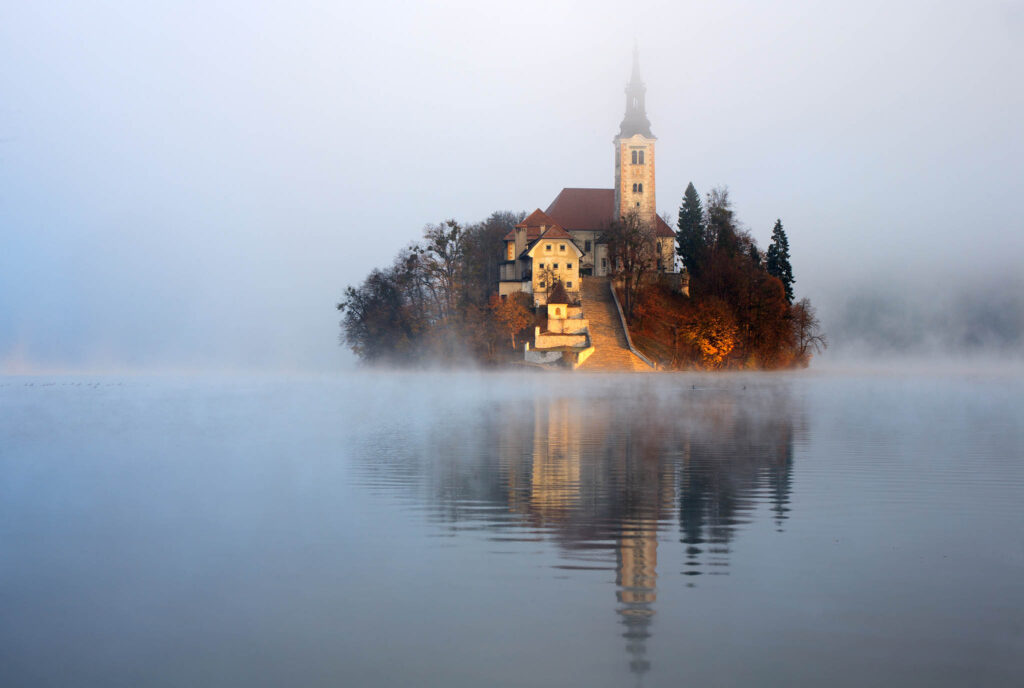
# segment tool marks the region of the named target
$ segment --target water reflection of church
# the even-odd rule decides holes
[[[727,574],[730,541],[738,529],[753,518],[753,511],[766,502],[780,529],[788,511],[794,428],[785,400],[774,399],[767,409],[734,392],[709,390],[684,396],[667,407],[662,400],[639,400],[624,405],[620,398],[557,398],[537,400],[531,415],[510,413],[502,417],[516,419],[499,425],[496,441],[500,476],[510,509],[558,542],[567,559],[584,564],[601,563],[614,553],[617,608],[633,673],[643,674],[651,667],[646,655],[656,610],[659,537],[664,543],[677,517],[685,563],[679,575]]]

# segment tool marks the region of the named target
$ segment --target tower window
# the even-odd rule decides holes
[[[585,243],[585,247],[584,249],[585,253],[589,253],[591,250],[591,240],[587,240],[583,243]]]
[[[633,183],[632,188],[632,192],[635,193],[637,192],[638,186],[636,183]]]
[[[643,193],[643,187],[642,183],[639,183],[634,186],[637,186],[635,190],[639,193]]]
[[[645,164],[644,159],[644,151],[640,150],[642,151],[638,151],[638,160],[639,160],[638,164],[643,165]]]
[[[638,164],[638,151],[634,150],[632,152],[632,164]]]

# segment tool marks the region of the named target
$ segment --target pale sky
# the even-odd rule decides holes
[[[334,369],[352,365],[352,356],[338,346],[336,302],[347,284],[357,283],[430,224],[451,217],[471,223],[495,211],[545,208],[563,186],[613,186],[613,139],[622,117],[633,39],[639,42],[649,117],[657,140],[658,208],[674,215],[688,180],[702,192],[728,184],[739,216],[764,248],[776,217],[782,218],[790,238],[798,297],[811,296],[826,322],[847,296],[868,285],[914,290],[938,299],[961,283],[1010,275],[1024,263],[1024,2],[546,2],[508,3],[152,2],[8,2],[0,4],[0,372],[39,369]]]

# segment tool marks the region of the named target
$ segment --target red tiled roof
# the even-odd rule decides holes
[[[532,227],[527,227],[526,237],[528,243],[537,239],[541,233],[539,225]],[[515,241],[515,231],[514,229],[505,235],[503,241]]]
[[[572,241],[572,236],[564,229],[560,225],[556,224],[549,228],[542,234],[540,238],[545,239],[563,239]]]
[[[528,216],[520,223],[515,227],[530,227],[549,226],[558,224],[556,220],[552,219],[549,215],[542,211],[538,208]]]
[[[572,231],[586,230],[605,231],[615,219],[614,196],[614,189],[572,188],[564,188],[547,209],[546,213],[565,229]]]
[[[671,228],[660,216],[656,216],[655,225],[655,234],[659,237],[675,237],[675,233]]]

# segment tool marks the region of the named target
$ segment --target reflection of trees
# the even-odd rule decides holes
[[[705,566],[718,574],[728,564],[729,544],[738,526],[749,522],[766,492],[769,496],[776,522],[780,529],[788,511],[793,445],[793,420],[785,400],[775,400],[782,408],[764,407],[739,404],[729,396],[711,392],[687,424],[685,466],[679,483],[679,513],[681,541],[686,547],[686,575],[697,575],[703,572],[699,557],[706,553]]]
[[[386,450],[385,469],[378,460],[374,469],[391,475],[376,480],[431,494],[431,516],[454,530],[503,531],[502,539],[548,538],[558,543],[571,568],[614,561],[618,613],[633,673],[641,674],[649,668],[645,645],[652,632],[657,600],[659,535],[678,519],[685,562],[682,574],[723,573],[729,564],[730,544],[738,529],[755,518],[757,508],[767,506],[780,529],[788,513],[794,436],[793,410],[787,396],[743,389],[704,390],[689,388],[664,396],[629,395],[612,388],[593,396],[532,397],[478,409],[474,419],[458,413],[426,425],[421,437],[412,436],[413,451]]]

